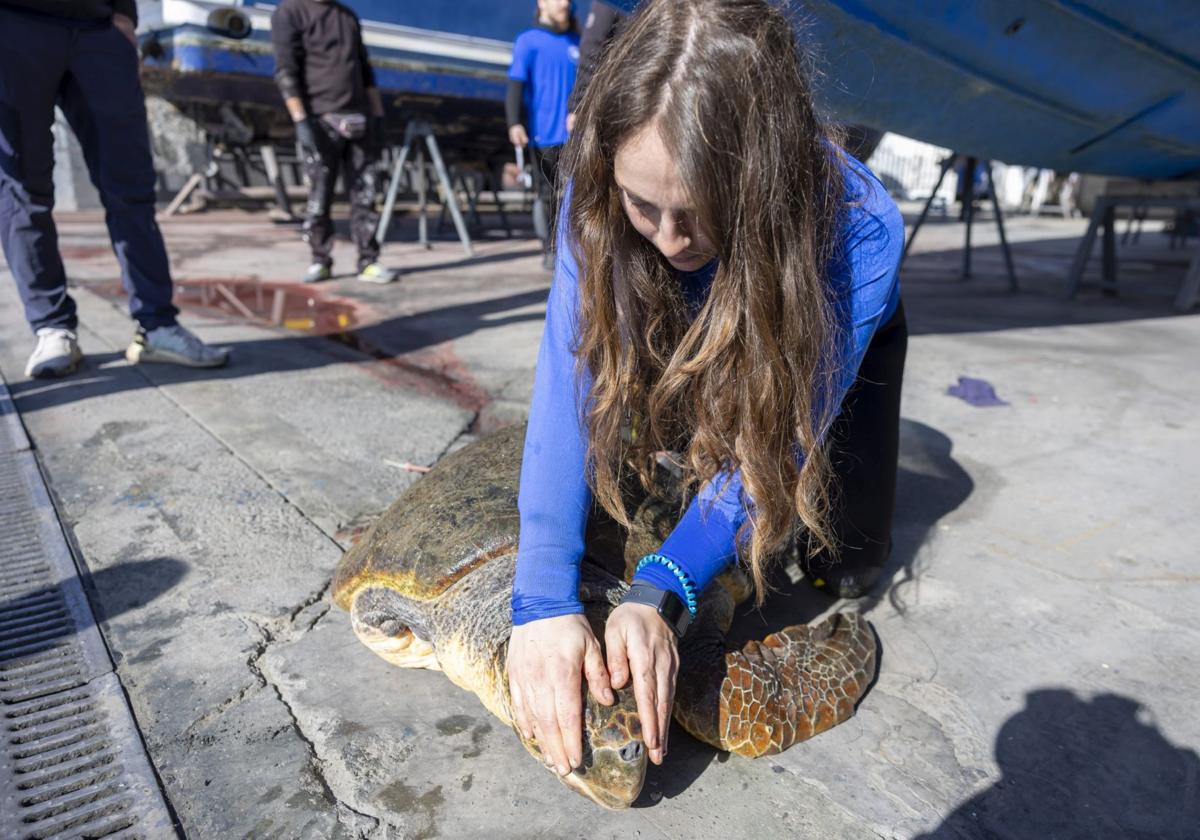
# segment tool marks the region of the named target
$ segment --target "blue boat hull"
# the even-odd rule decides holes
[[[503,107],[513,37],[533,23],[535,3],[458,0],[454,3],[383,0],[342,0],[359,13],[372,64],[395,130],[402,133],[406,119],[423,118],[436,123],[443,147],[473,155],[512,155],[507,143]],[[270,4],[239,5],[223,0],[167,0],[161,19],[143,37],[144,54],[143,79],[149,93],[211,111],[224,103],[236,103],[243,119],[261,129],[274,118],[277,129],[287,126],[282,104],[273,80],[275,66],[269,30]],[[247,38],[227,37],[203,23],[211,11],[237,9],[253,21],[253,30]]]
[[[144,65],[150,74],[169,78],[200,96],[206,91],[215,99],[225,99],[221,82],[226,81],[236,89],[248,92],[257,86],[270,103],[283,105],[273,81],[275,63],[268,33],[256,33],[245,39],[234,40],[214,34],[199,26],[185,25],[157,31],[153,34],[162,52],[161,57],[145,60]],[[377,81],[382,91],[415,96],[445,97],[503,102],[507,73],[495,65],[458,59],[441,61],[427,55],[402,51],[371,49],[370,54]],[[187,77],[194,77],[195,83],[188,88]],[[265,97],[250,96],[254,103]]]
[[[1053,169],[1145,178],[1180,177],[1200,175],[1200,10],[1194,0],[980,0],[968,3],[954,0],[814,0],[804,5],[800,27],[819,55],[825,75],[818,93],[823,105],[840,121],[862,124],[899,133],[984,158]],[[617,5],[633,8],[636,0],[617,0]]]

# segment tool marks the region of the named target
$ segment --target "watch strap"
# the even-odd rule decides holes
[[[693,617],[685,604],[674,592],[662,589],[641,581],[634,581],[621,600],[621,603],[636,603],[654,607],[678,638],[682,637],[689,627]]]

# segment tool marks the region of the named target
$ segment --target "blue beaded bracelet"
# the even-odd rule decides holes
[[[672,572],[679,581],[686,596],[686,606],[690,614],[694,617],[697,612],[697,595],[695,586],[690,577],[674,560],[659,554],[650,554],[641,558],[636,568],[635,574],[648,565],[655,564],[662,565]]]

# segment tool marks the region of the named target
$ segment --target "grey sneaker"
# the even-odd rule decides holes
[[[331,267],[320,263],[312,263],[303,275],[303,283],[313,283],[326,281],[332,278],[332,274]]]
[[[183,326],[177,324],[157,328],[147,332],[139,330],[126,352],[126,359],[132,363],[166,363],[201,368],[211,368],[223,366],[227,363],[230,353],[228,349],[210,347]]]
[[[388,284],[396,281],[399,277],[399,272],[393,269],[386,268],[377,262],[372,262],[363,266],[359,271],[358,278],[360,281],[378,284]]]
[[[68,329],[55,327],[44,327],[37,330],[37,344],[29,358],[25,370],[25,375],[30,378],[64,376],[76,370],[82,358],[82,354],[78,346],[76,333]]]

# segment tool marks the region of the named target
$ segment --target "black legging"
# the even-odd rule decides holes
[[[860,366],[858,380],[848,393],[829,433],[836,491],[830,524],[841,548],[837,557],[819,556],[808,560],[802,536],[800,548],[801,564],[812,583],[841,597],[856,597],[865,593],[876,580],[891,548],[891,531],[896,492],[901,389],[908,334],[902,303],[893,316],[876,331]],[[654,522],[653,540],[638,545],[631,553],[625,543],[629,535],[596,504],[589,519],[586,542],[593,561],[603,557],[623,557],[632,563],[667,537],[678,518],[678,482],[662,475],[666,489],[664,514]],[[626,475],[621,494],[632,518],[647,497],[637,479]],[[609,570],[615,574],[632,575],[633,567]]]
[[[863,358],[857,382],[848,393],[829,434],[832,464],[836,480],[832,518],[833,532],[840,546],[837,558],[821,555],[809,560],[801,550],[801,563],[810,579],[841,597],[858,597],[873,585],[890,551],[897,476],[901,390],[908,334],[902,302],[892,317],[877,330]]]
[[[556,192],[557,168],[563,146],[537,147],[530,146],[531,159],[537,204],[534,209],[536,230],[543,241],[543,249],[545,253],[553,253],[554,228],[557,217],[557,196]],[[543,214],[541,218],[537,218],[539,213]]]

